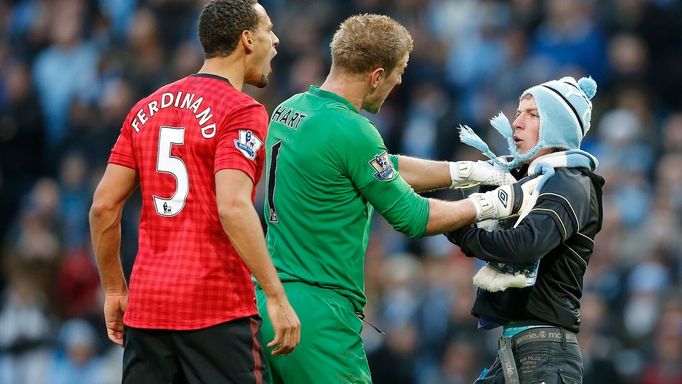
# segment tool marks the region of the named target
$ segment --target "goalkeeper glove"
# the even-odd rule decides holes
[[[499,186],[511,184],[516,182],[515,178],[506,170],[483,161],[459,161],[449,163],[450,171],[450,175],[452,182],[452,187],[463,188],[480,184],[487,185],[492,185]]]
[[[519,184],[512,184],[499,187],[495,190],[483,193],[474,193],[468,197],[474,203],[476,210],[476,221],[480,221],[490,219],[497,219],[509,216],[520,209],[523,197],[523,193]]]
[[[500,186],[495,190],[483,193],[475,193],[469,196],[476,208],[476,222],[490,219],[496,219],[505,218],[517,213],[521,212],[527,215],[537,199],[537,193],[534,193],[540,178],[536,177],[531,179],[509,185]]]

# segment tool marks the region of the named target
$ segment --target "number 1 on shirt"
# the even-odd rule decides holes
[[[270,167],[268,171],[268,189],[267,194],[269,210],[269,222],[274,223],[278,223],[278,217],[276,209],[274,203],[274,195],[276,184],[276,177],[277,159],[282,143],[281,139],[272,146],[271,153],[271,158]]]

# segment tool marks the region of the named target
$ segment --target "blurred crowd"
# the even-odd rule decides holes
[[[267,89],[246,88],[271,111],[282,100],[323,81],[330,61],[328,45],[337,25],[350,14],[371,12],[391,15],[409,28],[416,44],[403,80],[377,116],[369,115],[382,133],[390,152],[426,158],[456,160],[481,158],[479,154],[458,143],[457,125],[468,124],[479,132],[490,133],[488,119],[501,111],[513,117],[522,91],[535,84],[566,75],[593,77],[599,83],[590,131],[582,146],[600,159],[599,173],[607,179],[604,195],[604,225],[585,277],[580,342],[585,365],[585,383],[682,383],[682,96],[682,4],[677,0],[262,0],[281,42]],[[196,35],[196,21],[202,0],[8,0],[0,2],[0,287],[0,383],[119,383],[122,350],[107,341],[102,316],[102,295],[90,245],[87,217],[92,195],[126,113],[134,102],[166,83],[198,71],[203,59]],[[386,222],[377,217],[367,256],[366,285],[368,294],[367,319],[387,334],[383,335],[368,326],[363,332],[375,383],[459,384],[472,382],[495,355],[498,333],[478,331],[470,310],[475,294],[471,279],[480,263],[465,256],[442,236],[411,241],[392,230]],[[140,203],[138,197],[124,210],[122,256],[125,273],[129,273],[135,254]],[[454,199],[454,191],[434,195]],[[498,153],[506,145],[498,139]],[[262,191],[256,206],[262,207]]]

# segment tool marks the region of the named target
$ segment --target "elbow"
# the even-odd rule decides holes
[[[92,204],[89,213],[89,221],[91,224],[99,222],[110,216],[115,215],[117,211],[117,207],[109,202],[99,199],[95,199]]]
[[[246,199],[239,196],[232,196],[218,202],[218,213],[221,225],[229,227],[243,219],[247,209],[252,208],[252,204],[250,199]]]

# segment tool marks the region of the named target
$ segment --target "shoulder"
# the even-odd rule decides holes
[[[362,128],[372,124],[369,119],[352,109],[346,104],[336,99],[320,97],[310,92],[306,92],[299,95],[300,99],[310,103],[316,111],[315,116],[321,119],[325,119],[330,124],[351,128]],[[353,131],[355,129],[347,129],[349,130]]]
[[[554,175],[549,178],[540,191],[540,195],[558,195],[563,197],[570,201],[583,201],[589,199],[591,192],[591,179],[579,169],[573,168],[557,168]]]
[[[345,137],[352,140],[374,141],[382,139],[374,123],[366,117],[353,111],[343,108],[338,111],[335,115],[334,123],[338,128],[340,134]]]
[[[263,122],[267,123],[268,115],[266,108],[260,103],[250,96],[232,88],[229,88],[233,91],[227,96],[232,100],[228,103],[224,102],[219,105],[222,110],[223,116],[228,119],[235,119],[239,120],[246,119]]]
[[[244,92],[237,89],[226,79],[216,76],[207,75],[199,76],[191,75],[168,85],[172,92],[190,92],[195,93],[205,99],[212,106],[223,110],[228,113],[245,109],[260,109],[265,110],[264,106],[251,96]]]
[[[263,105],[251,96],[247,94],[237,90],[231,87],[228,88],[232,90],[233,96],[236,102],[235,104],[238,106],[262,109],[264,110],[265,108]]]
[[[224,89],[217,93],[221,95],[217,97],[221,101],[219,105],[221,109],[222,107],[227,113],[245,110],[255,111],[254,110],[265,112],[265,107],[259,102],[251,96],[243,92],[236,89],[231,85],[226,82],[223,84],[218,85]],[[218,81],[213,81],[216,83],[221,83]]]
[[[300,104],[304,105],[305,109],[311,112],[306,118],[309,124],[328,127],[335,138],[343,140],[346,139],[355,141],[361,139],[369,139],[373,140],[380,137],[378,132],[371,120],[356,111],[349,108],[349,106],[337,100],[317,97],[309,92],[305,92],[294,96],[281,104],[290,107],[294,107]]]
[[[590,214],[593,197],[592,180],[582,170],[573,168],[557,168],[554,175],[549,178],[540,191],[538,202],[539,205],[542,200],[544,206],[551,207],[555,210],[562,206],[577,228],[581,228],[587,221]]]

